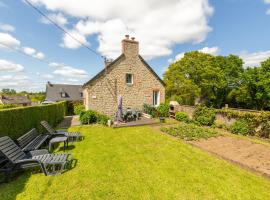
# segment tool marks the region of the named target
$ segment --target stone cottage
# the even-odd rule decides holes
[[[113,61],[105,61],[105,66],[103,70],[86,83],[83,85],[84,103],[87,110],[89,109],[94,110],[107,115],[112,116],[117,112],[117,100],[119,96],[122,96],[122,103],[124,108],[142,109],[144,103],[156,106],[165,101],[165,90],[164,83],[160,78],[139,54],[139,42],[132,37],[131,40],[127,34],[126,38],[122,40],[122,53],[118,58]]]

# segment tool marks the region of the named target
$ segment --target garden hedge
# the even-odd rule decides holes
[[[12,139],[16,139],[25,133],[33,128],[38,128],[36,129],[40,132],[44,131],[40,125],[40,121],[44,120],[48,121],[50,125],[55,126],[63,119],[67,111],[67,107],[66,102],[59,102],[54,104],[35,106],[23,107],[0,110],[0,137],[7,135],[11,137]]]

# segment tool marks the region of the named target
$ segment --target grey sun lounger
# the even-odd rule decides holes
[[[60,135],[68,137],[68,140],[72,142],[73,141],[77,141],[82,139],[83,137],[80,132],[72,132],[62,131],[62,130],[60,131],[56,130],[51,127],[47,121],[41,121],[40,125],[41,124],[50,134],[57,136],[62,136]]]
[[[71,154],[49,154],[47,150],[45,149],[32,151],[27,154],[24,153],[21,148],[19,148],[11,138],[6,136],[0,138],[0,152],[8,161],[0,170],[5,173],[5,177],[6,183],[9,179],[9,176],[13,173],[17,171],[29,168],[36,167],[40,167],[42,171],[46,176],[60,174],[67,166],[71,162],[72,156]]]

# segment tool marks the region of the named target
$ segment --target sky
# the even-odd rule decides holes
[[[103,57],[115,59],[121,54],[121,41],[127,33],[140,42],[140,53],[161,78],[171,62],[182,58],[185,52],[196,50],[206,53],[225,56],[232,54],[240,56],[245,62],[244,66],[256,67],[270,56],[270,0],[146,0],[117,0],[113,1],[109,0],[28,0],[51,19],[79,41],[79,43],[57,28],[45,18],[38,13],[23,0],[0,0],[0,89],[11,88],[20,91],[45,91],[46,82],[72,84],[83,84],[105,67]],[[94,50],[97,54],[84,47],[82,44]]]

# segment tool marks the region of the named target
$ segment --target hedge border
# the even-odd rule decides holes
[[[13,139],[17,138],[24,134],[33,128],[36,128],[40,134],[43,130],[39,122],[43,120],[47,120],[50,125],[55,126],[63,119],[66,114],[67,110],[67,103],[64,101],[61,102],[59,102],[52,104],[35,106],[23,107],[13,108],[0,110],[0,136],[9,136]]]

